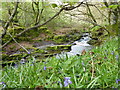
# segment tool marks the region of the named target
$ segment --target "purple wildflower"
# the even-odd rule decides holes
[[[115,59],[116,57],[117,61],[119,59],[119,55],[116,55]]]
[[[85,65],[83,61],[82,63],[83,67]]]
[[[13,65],[15,66],[13,67],[18,68],[18,65],[16,64]]]
[[[5,82],[0,82],[0,85],[5,84]]]
[[[23,61],[19,62],[22,64],[25,64],[25,62]]]
[[[44,70],[46,70],[46,68],[48,67],[44,66]]]
[[[117,85],[118,83],[120,80],[120,79],[117,79],[116,81]]]
[[[59,80],[58,83],[61,83]]]
[[[69,86],[67,85],[72,84],[72,80],[71,82],[70,79],[72,77],[65,77],[64,80],[65,80],[64,83],[64,87]]]
[[[26,62],[26,61],[23,57],[20,62],[21,64],[25,64]]]
[[[28,54],[31,54],[31,52],[28,52]]]
[[[114,55],[114,51],[112,51],[111,54]]]
[[[112,88],[114,88],[113,86]]]
[[[6,87],[6,83],[4,82],[0,82],[0,85],[3,85],[3,87],[1,88],[5,88]]]
[[[58,82],[61,88],[63,87],[62,83],[59,81]]]

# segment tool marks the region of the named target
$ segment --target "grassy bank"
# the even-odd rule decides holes
[[[62,59],[56,59],[55,57],[49,58],[38,63],[35,63],[35,59],[34,56],[31,56],[31,58],[30,62],[16,67],[11,66],[11,67],[6,66],[3,70],[2,73],[2,77],[0,81],[6,83],[7,86],[5,87],[12,88],[57,88],[111,88],[115,87],[116,88],[118,87],[118,83],[116,81],[118,78],[118,54],[117,50],[118,46],[118,38],[109,38],[104,44],[100,46],[93,49],[85,54],[84,54],[80,56],[75,56],[70,58]],[[65,77],[71,77],[66,79]]]

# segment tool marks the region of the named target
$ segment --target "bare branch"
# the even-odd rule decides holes
[[[63,10],[63,9],[64,8],[60,9],[60,11],[51,18],[42,24],[38,24],[30,28],[25,29],[25,30],[15,36],[19,36],[25,32],[29,30],[35,29],[44,25],[51,21],[53,19],[60,14]]]
[[[42,26],[46,24],[52,20],[57,16],[64,10],[67,11],[72,10],[78,7],[82,4],[83,4],[84,1],[87,1],[85,0],[82,2],[81,2],[76,6],[75,7],[73,6],[66,7],[66,5],[61,8],[58,13],[57,13],[52,17],[42,24],[38,24],[32,27],[28,28],[24,30],[18,34],[13,37],[17,37],[21,35],[27,31],[34,29],[35,29]],[[7,42],[4,46],[5,47],[10,41],[11,43],[11,40]]]
[[[6,45],[12,41],[12,38],[9,39],[11,40],[8,40],[4,45],[3,43],[2,48],[6,46]]]
[[[43,0],[42,1],[42,8],[38,17],[37,25],[39,23],[40,23],[42,16],[42,14],[44,10],[44,4]]]
[[[4,33],[3,31],[2,38],[3,38],[6,33],[7,29],[8,28],[10,23],[14,17],[17,11],[19,1],[18,3],[17,1],[14,9],[13,12],[9,18],[9,19],[5,24],[3,28],[4,28]]]
[[[90,6],[93,6],[98,10],[100,14],[107,18],[109,18],[107,16],[103,14],[97,6],[93,4],[90,4],[86,3]],[[85,3],[84,3],[85,5],[87,4]]]
[[[29,54],[29,51],[24,47],[18,43],[12,35],[8,32],[8,33],[12,39],[13,39],[16,44],[17,44],[22,48]]]
[[[92,19],[96,24],[97,22],[94,17],[89,6],[87,2],[86,3],[87,7],[90,15]]]
[[[82,21],[90,23],[94,25],[95,26],[99,26],[104,28],[105,30],[105,32],[106,30],[109,35],[110,32],[104,27],[106,26],[102,26],[94,22],[83,19],[80,19],[80,18],[74,15],[70,14],[68,14],[77,18],[78,18],[79,21],[82,20]]]
[[[69,11],[79,7],[82,6],[80,5],[84,3],[83,2],[87,1],[85,0],[82,2],[78,3],[78,5],[76,6],[68,6],[68,8],[65,4],[64,9],[65,11]],[[66,6],[66,7],[65,8],[65,6]]]
[[[46,24],[52,20],[57,16],[64,10],[67,11],[72,10],[78,7],[82,4],[84,3],[82,2],[80,3],[76,6],[70,6],[68,7],[64,6],[60,9],[58,13],[57,13],[52,17],[42,24],[38,24],[32,27],[28,28],[16,35],[17,36],[19,36],[25,32],[29,30],[35,29],[42,26]],[[85,0],[85,1],[86,1],[87,0]]]

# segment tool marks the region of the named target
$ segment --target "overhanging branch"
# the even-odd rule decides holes
[[[67,11],[72,10],[78,7],[82,4],[84,3],[82,2],[80,3],[76,6],[70,6],[68,7],[64,6],[60,9],[58,13],[57,13],[52,17],[42,24],[38,24],[32,27],[28,28],[24,30],[15,36],[20,36],[21,35],[27,31],[34,29],[35,29],[44,25],[45,25],[52,20],[57,16],[64,10]],[[83,0],[85,1],[87,0]]]
[[[3,32],[1,37],[3,38],[6,33],[7,29],[8,28],[10,23],[14,17],[17,11],[19,1],[18,3],[17,1],[14,9],[13,12],[9,18],[9,19],[5,24],[3,28],[4,30],[4,32]]]
[[[84,1],[87,1],[85,0],[82,2],[81,2],[76,6],[72,6],[66,7],[66,5],[61,8],[58,13],[57,13],[52,17],[42,24],[38,24],[32,27],[28,28],[24,30],[18,34],[13,37],[17,37],[21,35],[27,31],[34,29],[35,29],[42,26],[46,24],[52,20],[57,16],[64,10],[67,11],[72,10],[78,7],[82,4],[83,4]],[[6,43],[4,43],[6,44],[1,47],[4,47],[9,43],[12,41],[10,40]]]

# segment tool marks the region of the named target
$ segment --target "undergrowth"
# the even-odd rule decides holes
[[[3,68],[2,73],[2,77],[0,80],[0,81],[5,83],[7,89],[8,88],[117,88],[119,83],[119,82],[116,81],[119,80],[118,75],[118,38],[114,37],[116,38],[112,38],[107,41],[102,45],[93,49],[85,54],[79,56],[75,56],[68,58],[62,59],[58,59],[55,57],[51,57],[41,61],[41,62],[36,63],[35,64],[36,60],[32,55],[28,63],[17,66],[7,66]],[[67,80],[65,79],[68,78]]]

